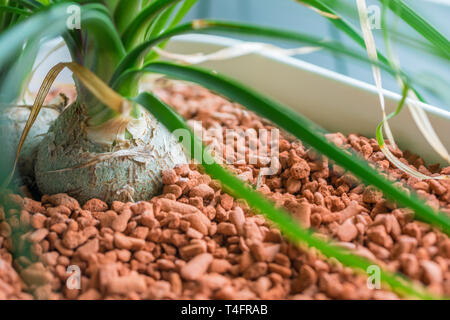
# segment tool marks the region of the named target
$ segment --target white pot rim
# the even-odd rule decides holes
[[[367,137],[374,137],[376,128],[382,118],[378,93],[375,86],[365,82],[351,78],[298,59],[282,55],[272,51],[254,53],[226,60],[204,62],[200,65],[216,71],[230,77],[271,97],[282,103],[331,132],[341,132],[345,134],[358,133]],[[400,114],[389,122],[396,141],[403,150],[409,150],[419,155],[429,163],[440,163],[445,166],[449,165],[433,149],[422,135],[411,115],[409,108],[405,108]],[[210,53],[224,48],[242,43],[242,41],[219,36],[192,34],[174,37],[169,44],[166,51],[183,54]],[[450,146],[450,112],[444,109],[429,105],[422,105],[429,118],[431,124],[439,136],[444,146]],[[388,90],[383,90],[387,112],[394,111],[402,97],[398,94]]]
[[[362,89],[374,94],[378,94],[377,88],[373,85],[368,83],[336,72],[307,62],[300,59],[275,53],[275,52],[268,51],[268,52],[253,53],[253,54],[263,56],[268,58],[296,68],[300,68],[309,72],[313,72],[331,80],[342,82],[352,87]],[[173,37],[171,41],[187,41],[202,44],[213,44],[219,46],[234,46],[245,41],[226,37],[202,34],[188,34]],[[423,107],[427,112],[432,113],[450,120],[450,111],[428,104],[424,104]],[[386,99],[391,99],[395,101],[400,101],[402,97],[398,94],[389,90],[383,89],[383,93]]]

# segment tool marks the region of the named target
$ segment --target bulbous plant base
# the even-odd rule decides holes
[[[47,134],[39,145],[35,168],[37,185],[42,194],[68,193],[82,203],[92,198],[98,198],[110,204],[113,200],[128,201],[136,201],[149,199],[160,191],[162,184],[162,171],[187,162],[187,160],[182,147],[171,133],[150,114],[146,112],[144,116],[147,124],[145,132],[139,139],[129,139],[129,146],[105,145],[89,141],[87,132],[85,108],[77,102],[66,109],[54,123]]]
[[[29,106],[10,106],[5,108],[3,112],[0,116],[0,135],[4,140],[2,147],[0,161],[0,180],[3,181],[7,176],[12,168],[21,136],[31,111]],[[36,156],[38,146],[42,139],[44,134],[49,130],[51,124],[56,120],[60,113],[56,107],[43,107],[35,121],[23,145],[17,168],[21,178],[32,180],[34,179],[34,163]]]

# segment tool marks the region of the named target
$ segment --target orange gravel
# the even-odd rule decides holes
[[[243,201],[235,199],[222,191],[219,183],[201,172],[195,164],[176,167],[163,173],[163,195],[138,203],[114,202],[110,207],[100,199],[93,199],[82,205],[65,194],[45,195],[39,201],[16,194],[6,195],[0,210],[0,299],[205,299],[397,299],[397,295],[385,288],[380,290],[368,289],[366,276],[357,274],[332,259],[327,261],[314,250],[306,250],[290,244],[263,216],[253,214]],[[414,213],[384,199],[381,193],[372,187],[366,187],[353,176],[281,132],[280,140],[279,173],[261,178],[259,190],[278,205],[290,211],[303,226],[310,227],[323,236],[334,238],[340,245],[374,261],[391,271],[397,271],[426,286],[433,293],[450,295],[450,240],[446,235],[414,219]],[[202,121],[205,144],[220,143],[211,133],[228,129],[272,129],[271,125],[241,107],[196,86],[162,82],[155,91],[192,123]],[[341,147],[351,147],[403,187],[414,189],[432,206],[450,214],[450,183],[446,181],[417,181],[392,166],[380,151],[375,140],[354,134],[347,136],[338,133],[327,136]],[[450,174],[450,167],[442,169],[437,165],[428,166],[417,156],[395,149],[395,155],[425,174]],[[256,186],[263,163],[252,165],[242,162],[227,166],[243,180]],[[72,289],[73,273],[67,271],[70,266],[78,266],[80,273],[80,289]]]

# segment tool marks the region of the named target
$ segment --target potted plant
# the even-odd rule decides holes
[[[218,163],[212,154],[192,132],[186,122],[168,106],[150,92],[139,92],[138,81],[143,74],[156,73],[199,84],[242,105],[318,151],[334,163],[371,186],[369,193],[376,193],[374,188],[381,190],[387,198],[413,210],[416,218],[442,230],[444,237],[450,228],[450,220],[446,214],[437,212],[409,191],[394,184],[360,157],[330,141],[321,128],[300,114],[236,81],[204,69],[160,61],[158,55],[167,40],[179,34],[218,31],[261,36],[317,46],[345,54],[370,64],[375,69],[383,69],[396,76],[404,88],[397,112],[401,110],[413,87],[413,81],[390,60],[371,50],[370,33],[362,36],[322,1],[303,1],[333,22],[360,44],[368,48],[369,57],[334,42],[326,42],[306,34],[233,22],[198,20],[178,25],[194,1],[166,0],[148,2],[138,1],[80,1],[76,3],[56,1],[8,1],[3,6],[0,60],[3,78],[1,83],[2,103],[12,105],[19,93],[20,85],[31,70],[41,39],[61,35],[70,51],[73,62],[56,64],[45,78],[30,113],[30,117],[20,138],[19,151],[41,108],[52,83],[60,71],[66,67],[74,72],[78,99],[62,112],[39,143],[34,168],[34,176],[39,190],[50,204],[63,206],[81,215],[74,198],[93,211],[105,212],[104,206],[111,206],[120,214],[111,227],[114,233],[114,244],[119,248],[135,251],[146,246],[141,238],[125,236],[132,213],[118,208],[117,200],[134,202],[149,199],[158,193],[162,185],[173,185],[181,176],[189,157],[197,160],[208,175],[220,181],[221,187],[234,197],[245,200],[252,210],[265,216],[294,244],[304,243],[347,266],[365,271],[375,263],[325,240],[308,230],[310,219],[302,226],[292,216],[236,177]],[[98,230],[89,234],[73,220],[59,232],[61,239],[55,239],[47,249],[87,261],[90,253],[99,251],[99,239],[92,239]],[[421,33],[429,35],[429,41],[441,55],[448,54],[449,41],[401,1],[380,1]],[[170,198],[156,201],[163,212],[175,212],[174,220],[184,209],[190,226],[198,225],[193,237],[215,233],[202,227],[204,216],[191,205]],[[389,271],[381,269],[381,278],[394,291],[405,296],[426,297],[430,295]],[[207,270],[213,259],[211,254],[202,252],[190,260],[180,271],[183,280],[195,281]],[[396,157],[395,148],[384,142],[382,130],[387,121],[386,114],[377,131],[378,147],[395,165],[411,174],[429,176],[403,164]],[[291,173],[297,183],[307,184],[310,168],[306,170],[306,160],[291,160],[297,166],[286,171],[286,180]],[[149,218],[146,227],[151,228],[170,222],[152,218],[154,213],[142,212],[135,205],[132,210],[140,217],[135,224]],[[235,235],[242,215],[236,213],[234,226],[222,223],[220,233],[229,236]],[[30,235],[32,243],[47,241],[48,230],[41,228]],[[203,186],[188,193],[196,197],[210,197],[211,186]],[[108,284],[108,293],[123,293],[120,281]],[[152,260],[143,249],[136,261],[145,264]],[[142,291],[134,274],[125,280],[135,284],[136,293]],[[273,272],[283,274],[278,264],[268,264]],[[245,244],[257,252],[261,245],[250,241]],[[171,133],[182,129],[182,143]],[[91,207],[93,197],[103,201],[96,208]],[[303,210],[308,206],[303,200],[294,207]],[[24,278],[31,267],[28,262],[21,273]],[[364,14],[364,1],[359,1],[360,13]],[[49,20],[53,22],[51,30],[45,27]],[[163,175],[167,170],[178,177]],[[298,155],[291,152],[291,158],[297,159]],[[71,25],[68,31],[68,11]],[[363,31],[367,31],[362,17]],[[388,138],[393,142],[387,126]],[[18,53],[21,58],[13,63]],[[174,166],[178,171],[170,171]]]

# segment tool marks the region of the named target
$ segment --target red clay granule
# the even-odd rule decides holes
[[[314,249],[307,250],[289,243],[262,215],[255,215],[243,201],[235,199],[222,191],[219,183],[201,172],[195,164],[176,167],[163,173],[163,195],[138,203],[114,202],[110,207],[98,198],[81,205],[75,199],[63,194],[42,197],[41,202],[11,194],[0,218],[0,256],[9,268],[2,272],[0,259],[0,298],[31,298],[51,299],[397,299],[396,295],[384,289],[371,291],[366,284],[367,278],[343,266],[333,259],[326,260]],[[450,295],[450,238],[426,224],[416,221],[412,212],[384,199],[381,193],[371,187],[366,187],[350,174],[281,132],[280,139],[279,172],[272,176],[260,176],[260,170],[268,165],[259,160],[255,165],[239,161],[227,166],[245,181],[255,185],[259,182],[259,190],[279,206],[287,209],[303,226],[312,228],[321,236],[334,238],[338,244],[378,263],[389,270],[399,272],[423,284],[433,293]],[[157,89],[157,94],[190,121],[202,121],[205,143],[225,143],[210,133],[215,130],[226,136],[226,129],[272,129],[271,125],[241,107],[198,87],[179,83],[167,83]],[[450,214],[450,184],[445,181],[419,181],[408,176],[391,165],[380,151],[375,140],[356,135],[345,136],[338,133],[328,135],[329,139],[343,147],[350,147],[361,153],[368,161],[404,187],[414,188],[431,205]],[[394,153],[404,161],[426,174],[448,173],[449,168],[427,167],[419,157],[396,149]],[[80,269],[80,289],[72,289],[73,273],[66,271],[74,265]],[[257,141],[270,149],[270,141]],[[13,248],[17,258],[13,262],[10,253]]]

